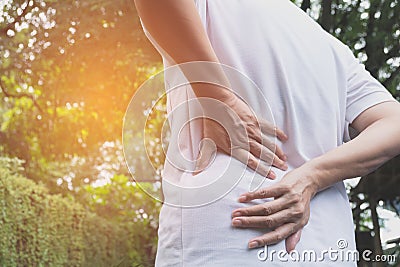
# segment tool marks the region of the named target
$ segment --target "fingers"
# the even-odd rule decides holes
[[[277,137],[280,141],[286,141],[288,140],[288,136],[280,129],[276,127],[275,128],[275,133]]]
[[[250,151],[253,155],[269,164],[278,168],[284,171],[288,169],[288,167],[285,161],[286,157],[281,148],[277,146],[272,142],[269,139],[263,140],[261,144],[255,141],[249,141]]]
[[[281,148],[274,143],[273,143],[269,140],[270,143],[272,143],[272,148],[269,147],[271,146],[266,146],[272,151],[273,151],[280,161],[283,162],[287,160],[287,157]],[[265,145],[264,141],[262,144]]]
[[[284,171],[288,170],[288,166],[286,162],[287,158],[282,149],[275,144],[272,139],[262,132],[257,121],[249,121],[245,123],[247,131],[230,130],[229,133],[217,123],[210,120],[204,120],[204,136],[209,138],[209,140],[206,138],[202,140],[205,144],[201,146],[198,159],[196,161],[196,166],[193,174],[197,175],[208,166],[217,149],[231,155],[243,163],[263,176],[272,179],[276,179],[276,175],[271,169],[271,165]],[[273,133],[283,131],[276,131],[270,122],[263,121],[263,129]]]
[[[247,166],[249,167],[263,176],[267,177],[271,179],[275,179],[276,177],[276,176],[275,172],[272,171],[269,166],[267,167],[264,162],[250,153],[248,153],[248,157]]]
[[[294,250],[296,245],[297,245],[300,240],[302,231],[300,230],[298,230],[298,231],[288,237],[285,241],[285,246],[288,253],[289,253],[293,250]]]
[[[285,239],[293,234],[298,231],[301,227],[302,226],[295,224],[297,223],[286,223],[276,228],[276,229],[261,236],[253,239],[249,241],[248,246],[249,248],[253,248],[260,247],[266,245],[270,245],[275,244]]]
[[[255,199],[262,199],[276,197],[282,196],[283,194],[287,193],[287,188],[278,183],[269,187],[260,189],[256,191],[252,192],[247,192],[243,194],[238,198],[239,202],[248,202]]]
[[[214,158],[216,154],[217,148],[215,144],[212,140],[208,138],[203,138],[200,143],[199,156],[196,161],[195,166],[195,170],[193,171],[193,175],[196,175],[202,172],[210,163]]]
[[[292,218],[287,210],[283,210],[268,216],[261,216],[239,217],[234,217],[232,220],[232,226],[238,227],[241,228],[265,228],[274,229],[285,223],[292,222]]]
[[[287,161],[287,157],[281,148],[281,147],[277,146],[275,142],[272,141],[268,135],[268,133],[270,133],[269,135],[277,136],[279,140],[283,141],[287,141],[287,137],[282,130],[274,126],[270,123],[264,120],[261,120],[260,127],[262,133],[261,134],[261,145],[268,148],[274,155],[273,159],[272,160],[272,165],[280,169],[286,171],[288,166],[284,163]],[[272,135],[271,133],[272,130]]]
[[[285,141],[289,138],[288,137],[282,130],[275,126],[270,122],[263,119],[259,119],[259,123],[262,133],[267,134],[265,135],[275,136],[281,141]]]
[[[272,165],[284,171],[286,171],[288,168],[288,166],[286,162],[280,159],[276,156],[275,155],[272,161]]]
[[[270,166],[266,166],[265,163],[258,158],[253,155],[249,152],[248,151],[241,148],[237,148],[232,150],[232,156],[239,160],[241,162],[247,165],[247,166],[263,176],[271,179],[275,179],[276,178],[276,174],[270,169]]]
[[[283,198],[277,198],[277,199],[263,203],[258,205],[250,206],[245,208],[241,208],[237,209],[232,212],[232,217],[251,216],[268,216],[284,209],[288,208],[291,204]]]

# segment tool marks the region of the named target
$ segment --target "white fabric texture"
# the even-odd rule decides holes
[[[278,142],[288,157],[289,170],[300,166],[304,163],[342,144],[345,140],[348,125],[364,110],[381,102],[394,100],[384,87],[370,75],[352,54],[350,49],[325,31],[304,12],[288,0],[195,0],[201,19],[220,62],[238,69],[254,81],[268,100],[277,126],[287,133],[289,140],[283,144]],[[238,203],[237,197],[247,190],[252,176],[257,175],[241,163],[224,154],[217,154],[215,161],[206,171],[194,177],[177,169],[167,161],[163,175],[164,179],[187,185],[200,180],[210,181],[223,170],[234,178],[237,173],[244,172],[244,176],[235,188],[221,199],[211,204],[195,208],[180,208],[163,205],[160,215],[159,236],[156,266],[311,266],[356,266],[355,262],[342,260],[331,261],[325,254],[325,261],[312,263],[307,261],[293,262],[270,258],[263,262],[257,258],[258,249],[248,250],[247,245],[249,240],[268,231],[267,229],[236,229],[231,226],[231,213],[234,209],[266,201],[261,199],[248,204]],[[354,230],[351,211],[344,184],[340,182],[317,194],[311,203],[311,213],[309,221],[303,230],[301,240],[295,249],[300,253],[305,250],[315,250],[317,256],[323,255],[322,251],[332,249],[343,251],[355,250]],[[179,139],[181,152],[192,161],[197,156],[201,130],[200,125],[193,123],[180,134],[184,137]],[[168,111],[194,96],[188,85],[183,89],[168,94]],[[241,93],[259,116],[263,117],[263,109],[253,91],[242,88]],[[188,106],[185,112],[179,112],[180,119],[174,114],[170,120],[171,132],[181,127],[180,123],[189,117],[191,110]],[[277,175],[276,181],[265,180],[264,187],[279,181],[286,172],[273,168]],[[284,241],[267,248],[275,251],[286,250]],[[349,243],[345,249],[338,249],[337,242],[342,239]],[[164,192],[166,196],[173,194],[166,185]],[[153,44],[163,53],[151,36],[146,32]],[[165,65],[169,66],[166,54],[162,53]],[[173,77],[166,77],[168,84],[173,83]],[[174,153],[168,151],[168,156],[174,158]],[[229,169],[224,170],[230,161]]]

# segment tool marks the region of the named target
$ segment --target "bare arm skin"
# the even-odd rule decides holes
[[[181,0],[165,0],[161,1],[153,0],[135,0],[138,13],[146,28],[157,41],[160,46],[165,49],[170,56],[174,59],[177,64],[190,61],[208,61],[219,62],[212,48],[201,21],[200,17],[193,1]]]
[[[221,114],[226,114],[226,121],[233,126],[228,133],[217,123],[211,120],[203,119],[204,129],[203,137],[214,142],[216,147],[204,142],[209,147],[202,146],[198,158],[196,171],[200,171],[206,167],[216,148],[236,158],[261,174],[272,179],[276,176],[268,167],[272,165],[283,170],[287,170],[286,157],[282,150],[263,136],[275,136],[283,142],[288,137],[279,129],[270,123],[255,116],[251,109],[232,92],[228,90],[224,90],[223,87],[230,88],[228,80],[220,66],[216,65],[189,71],[182,69],[186,77],[191,81],[191,75],[203,75],[208,81],[215,80],[219,81],[221,86],[204,83],[191,84],[193,90],[202,105],[201,98],[209,98],[217,100],[224,104],[213,108]],[[158,44],[175,64],[197,61],[219,62],[209,40],[194,2],[185,0],[135,0],[137,11],[146,29]],[[240,126],[245,129],[246,137],[238,136],[243,132],[236,128],[238,116],[241,121]],[[233,142],[229,142],[229,134]],[[249,142],[239,142],[245,139]]]
[[[217,57],[211,45],[193,1],[181,0],[165,0],[161,1],[153,0],[135,0],[136,8],[141,19],[147,30],[173,61],[177,64],[194,61],[200,61],[219,62]],[[194,90],[197,96],[211,97],[225,101],[227,97],[224,91],[212,86],[194,86]],[[217,72],[213,70],[209,74],[215,76]],[[224,76],[221,72],[219,75]]]
[[[376,105],[366,110],[356,118],[352,124],[352,127],[361,133],[356,138],[329,152],[324,155],[309,162],[309,164],[314,166],[318,174],[318,177],[315,182],[319,191],[337,182],[346,179],[365,175],[373,171],[386,162],[400,153],[400,104],[394,101],[390,101]]]
[[[261,189],[253,193],[249,192],[242,195],[238,201],[246,202],[256,199],[275,197],[273,201],[258,205],[233,211],[232,215],[233,219],[232,224],[238,227],[268,227],[276,230],[249,241],[250,248],[276,243],[286,238],[286,247],[288,251],[293,250],[300,238],[300,230],[307,224],[310,212],[309,207],[310,201],[316,193],[342,180],[368,174],[396,155],[400,154],[400,103],[393,101],[388,101],[373,106],[363,112],[353,121],[352,125],[360,134],[352,140],[310,161],[286,174],[280,182],[268,188]]]

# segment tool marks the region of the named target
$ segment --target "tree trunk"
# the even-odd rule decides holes
[[[373,198],[370,198],[369,202],[371,213],[371,220],[372,218],[374,237],[373,236],[374,244],[374,249],[373,254],[370,256],[373,257],[376,255],[383,255],[383,251],[381,243],[380,233],[380,229],[378,217],[376,209],[377,207],[377,200]],[[372,264],[375,267],[383,267],[385,266],[383,262],[376,262]]]
[[[303,0],[301,5],[301,9],[306,12],[308,8],[309,10],[311,7],[311,1],[309,0]]]
[[[327,31],[330,32],[332,28],[332,17],[331,13],[332,9],[332,0],[321,0],[321,10],[320,23],[323,28]]]

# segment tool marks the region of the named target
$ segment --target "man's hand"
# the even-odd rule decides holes
[[[219,90],[219,94],[226,93],[226,101],[220,101],[216,99],[200,97],[198,99],[202,106],[205,114],[203,121],[204,130],[203,135],[203,140],[200,147],[199,156],[196,162],[196,169],[194,174],[198,174],[208,166],[217,150],[224,152],[240,161],[263,176],[272,179],[276,177],[275,173],[269,168],[273,166],[286,171],[288,167],[286,163],[287,158],[282,149],[274,143],[275,137],[284,143],[288,138],[285,133],[270,122],[256,116],[250,107],[233,93],[228,90],[221,88],[215,88],[215,91]]]
[[[254,192],[250,192],[240,195],[239,202],[248,202],[255,199],[275,198],[273,200],[257,205],[245,208],[241,208],[237,209],[232,212],[232,225],[236,227],[247,228],[268,228],[273,230],[263,235],[255,238],[249,241],[248,248],[254,248],[277,243],[286,239],[286,250],[289,252],[293,250],[300,239],[301,229],[308,223],[310,212],[310,201],[316,193],[318,188],[313,175],[313,170],[305,165],[293,170],[285,175],[280,181],[270,187],[261,189]]]

